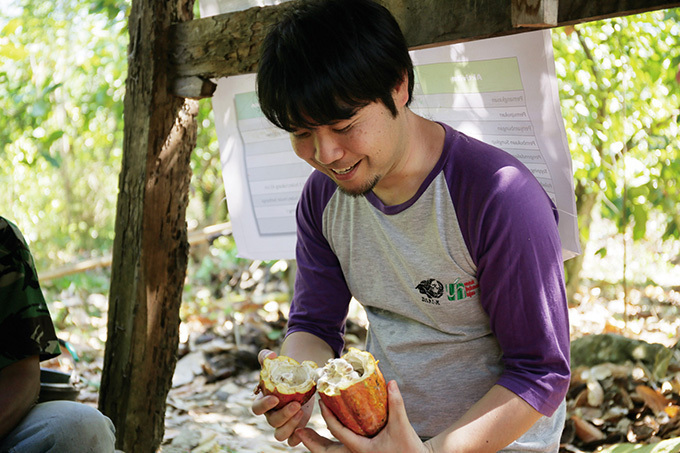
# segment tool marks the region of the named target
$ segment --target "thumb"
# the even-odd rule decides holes
[[[274,351],[273,351],[266,349],[262,349],[258,354],[258,360],[261,366],[263,363],[265,358],[269,358],[272,359],[278,356],[277,355]]]
[[[310,428],[300,428],[295,430],[295,433],[301,441],[306,448],[312,453],[320,452],[325,451],[325,448],[332,444],[332,441],[318,434],[317,432]]]
[[[393,380],[389,381],[387,386],[388,392],[388,407],[389,411],[388,418],[388,422],[401,422],[405,421],[408,422],[408,418],[406,412],[404,402],[396,381]]]

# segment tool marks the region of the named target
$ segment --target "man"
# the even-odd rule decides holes
[[[115,430],[111,421],[97,410],[86,405],[71,401],[51,401],[36,405],[40,389],[40,361],[58,356],[60,352],[59,344],[39,283],[32,256],[20,231],[14,224],[0,216],[0,453],[41,453],[46,452],[63,453],[110,453],[114,452]]]
[[[523,165],[507,153],[469,137],[445,125],[422,118],[408,109],[413,87],[413,69],[404,38],[389,11],[369,0],[324,0],[304,2],[270,31],[263,44],[257,83],[261,111],[276,125],[290,132],[295,153],[314,167],[297,207],[297,274],[287,333],[280,354],[321,364],[342,352],[344,323],[352,296],[364,305],[370,323],[366,347],[380,362],[381,369],[388,381],[389,420],[384,430],[372,439],[357,436],[342,426],[321,403],[321,410],[331,432],[342,444],[333,443],[306,427],[313,405],[292,403],[275,412],[276,397],[262,397],[253,402],[253,413],[265,414],[278,440],[307,446],[313,453],[327,451],[378,452],[557,451],[565,416],[564,399],[570,378],[568,317],[556,209],[537,181]]]

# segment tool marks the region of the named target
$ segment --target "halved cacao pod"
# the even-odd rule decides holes
[[[348,352],[340,358],[330,360],[320,371],[320,376],[317,382],[317,388],[321,399],[343,425],[360,435],[370,437],[374,436],[383,428],[387,421],[388,413],[386,382],[372,354],[355,348],[349,348]]]
[[[315,381],[317,374],[317,364],[312,361],[304,361],[300,363],[288,356],[278,356],[274,358],[265,358],[260,373],[260,381],[255,390],[256,394],[261,392],[265,395],[275,395],[280,401],[273,410],[279,410],[290,402],[297,401],[303,406],[313,395],[316,389]]]

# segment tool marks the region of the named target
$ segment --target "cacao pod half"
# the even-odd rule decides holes
[[[330,360],[319,372],[320,376],[317,382],[317,389],[321,399],[343,425],[362,436],[373,437],[383,428],[387,421],[388,411],[386,382],[378,367],[377,363],[371,353],[354,348],[349,348],[348,352],[340,358]]]
[[[316,389],[315,381],[317,374],[317,364],[312,361],[304,361],[300,363],[288,356],[278,356],[272,359],[268,357],[264,359],[260,374],[260,381],[255,390],[256,394],[261,392],[265,395],[275,395],[280,401],[273,410],[279,410],[290,402],[297,401],[303,406],[313,395]]]

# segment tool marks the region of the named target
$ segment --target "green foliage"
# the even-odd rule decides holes
[[[651,212],[660,212],[667,220],[665,237],[678,236],[678,206],[680,199],[678,184],[680,165],[680,142],[678,138],[679,89],[677,76],[680,62],[680,28],[677,9],[613,19],[559,29],[552,34],[563,114],[574,165],[574,174],[577,194],[601,196],[600,208],[604,217],[615,220],[620,232],[630,231],[635,241],[645,237]],[[580,216],[589,216],[590,212],[579,212]]]
[[[195,223],[204,226],[222,222],[227,216],[224,186],[222,179],[221,167],[217,137],[214,124],[214,117],[210,101],[206,100],[200,103],[197,119],[199,127],[196,146],[191,157],[192,178],[191,183],[193,200],[187,213],[188,217],[194,219]]]
[[[110,253],[113,241],[118,179],[123,147],[123,103],[127,65],[127,16],[130,0],[9,0],[0,11],[0,143],[0,204],[5,207],[1,213],[18,223],[30,241],[40,269],[47,269],[94,255]],[[563,114],[574,163],[574,176],[579,201],[590,196],[598,197],[596,208],[636,239],[643,239],[651,220],[663,215],[665,237],[680,238],[678,128],[679,88],[677,74],[680,63],[679,10],[675,9],[556,29],[553,38]],[[211,102],[206,100],[200,103],[198,143],[191,159],[193,176],[187,217],[190,229],[216,223],[228,218]],[[187,282],[189,292],[202,287],[222,269],[244,265],[235,258],[233,243],[220,245],[216,256],[194,256],[199,265],[195,282]],[[73,280],[55,283],[59,288]],[[587,236],[587,222],[580,219]],[[606,256],[606,248],[597,252]]]
[[[0,10],[0,110],[4,113],[0,118],[0,183],[7,189],[0,193],[0,204],[6,208],[2,213],[20,226],[31,243],[39,268],[44,269],[111,251],[114,233],[118,179],[123,149],[123,102],[127,65],[127,14],[130,4],[129,0],[57,0],[50,2],[34,0],[16,0]],[[227,214],[217,142],[210,101],[203,101],[198,116],[200,131],[191,163],[193,171],[191,201],[188,212],[190,228],[224,221]]]
[[[48,261],[54,264],[72,261],[75,257],[108,252],[112,243],[118,175],[122,153],[123,110],[122,103],[126,73],[126,2],[102,1],[97,5],[81,0],[58,0],[50,2],[24,0],[15,2],[0,12],[0,110],[4,112],[0,119],[0,182],[5,190],[0,193],[0,202],[5,208],[2,214],[17,222],[31,242],[39,267]]]
[[[56,298],[54,292],[74,291],[78,288],[87,288],[87,294],[81,295],[86,298],[89,293],[93,293],[108,294],[110,283],[110,272],[108,268],[104,269],[78,273],[56,279],[50,282],[51,300]]]

